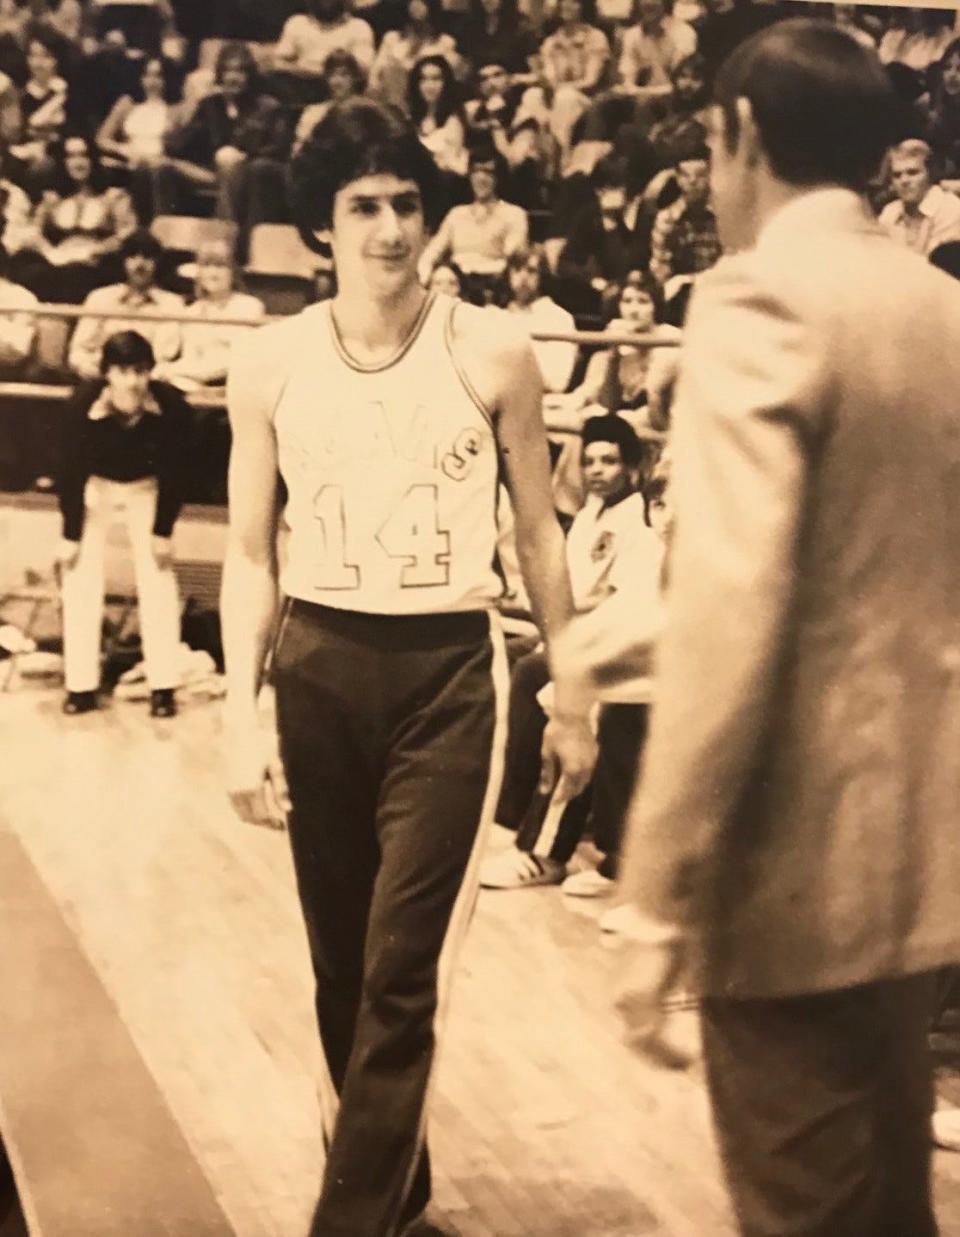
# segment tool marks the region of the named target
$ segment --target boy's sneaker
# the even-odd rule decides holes
[[[607,896],[615,886],[615,881],[605,876],[597,868],[586,868],[567,877],[562,883],[561,892],[567,896],[585,898],[593,898]]]
[[[481,865],[479,883],[482,888],[507,890],[562,883],[566,874],[566,865],[554,859],[538,856],[522,850],[515,846],[511,846],[488,857]]]
[[[151,691],[150,704],[150,716],[156,718],[170,718],[176,715],[177,710],[173,688],[167,689],[158,689]]]
[[[84,714],[93,711],[97,708],[97,699],[95,691],[68,691],[62,705],[63,714],[72,715]]]

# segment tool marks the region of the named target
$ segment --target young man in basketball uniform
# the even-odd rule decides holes
[[[339,289],[334,299],[260,331],[235,357],[228,392],[234,439],[230,470],[231,533],[224,572],[223,619],[229,685],[225,721],[233,802],[243,819],[268,820],[255,700],[277,601],[278,476],[284,480],[289,541],[281,581],[286,596],[274,658],[278,729],[290,800],[289,830],[316,981],[317,1013],[328,1076],[323,1079],[326,1167],[311,1237],[387,1237],[414,1232],[431,1193],[424,1135],[425,1109],[452,961],[473,906],[485,827],[492,819],[501,773],[507,686],[506,659],[492,608],[501,588],[493,569],[497,488],[502,475],[512,495],[525,582],[549,646],[572,612],[562,537],[551,504],[539,374],[529,345],[507,316],[427,293],[417,281],[417,265],[439,197],[433,161],[399,113],[362,99],[331,109],[293,164],[293,196],[300,227],[332,245]],[[580,701],[562,698],[546,742],[546,760],[577,790],[588,778],[595,750]]]

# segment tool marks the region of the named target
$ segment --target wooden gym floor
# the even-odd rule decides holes
[[[318,1184],[320,1135],[313,1079],[316,1054],[307,961],[285,837],[235,823],[218,782],[216,705],[189,704],[174,722],[151,722],[143,705],[115,702],[96,715],[68,719],[59,714],[59,692],[25,687],[0,696],[3,774],[0,778],[0,985],[0,1113],[33,1233],[49,1237],[150,1237],[159,1234],[301,1237]],[[663,1072],[635,1058],[622,1046],[608,1002],[619,953],[599,938],[595,904],[577,905],[553,889],[483,894],[461,965],[439,1071],[432,1122],[438,1216],[460,1237],[727,1237],[732,1231],[712,1145],[701,1071]],[[940,1153],[936,1165],[944,1235],[960,1234],[960,1157]],[[694,1045],[695,1017],[682,1014],[675,1034]]]

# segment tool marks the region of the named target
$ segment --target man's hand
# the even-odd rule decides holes
[[[690,1059],[668,1040],[664,1034],[668,1018],[667,997],[678,985],[685,964],[685,954],[682,938],[655,925],[654,929],[637,911],[635,916],[624,922],[619,933],[624,945],[624,964],[618,978],[615,1006],[623,1020],[626,1042],[636,1052],[656,1064],[669,1068],[684,1068]]]
[[[80,553],[80,543],[62,538],[59,544],[57,554],[57,566],[62,571],[72,570],[77,564]]]
[[[157,567],[161,570],[167,570],[171,568],[173,563],[173,556],[171,539],[166,537],[152,536],[151,541],[151,551]]]
[[[560,796],[568,800],[574,798],[585,789],[592,775],[597,756],[596,739],[587,715],[553,715],[548,722],[543,736],[540,792],[550,794],[556,786]]]
[[[247,823],[278,830],[284,830],[290,806],[286,782],[276,744],[276,736],[271,737],[255,718],[241,721],[225,717],[222,732],[227,788],[231,803],[238,816]]]

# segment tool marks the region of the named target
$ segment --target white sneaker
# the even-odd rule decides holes
[[[566,875],[566,865],[550,858],[538,856],[522,850],[513,845],[488,857],[481,865],[479,884],[482,888],[507,890],[561,883]]]
[[[567,877],[562,883],[561,892],[566,895],[572,897],[593,898],[607,896],[615,886],[614,880],[606,877],[596,868],[586,868]]]

